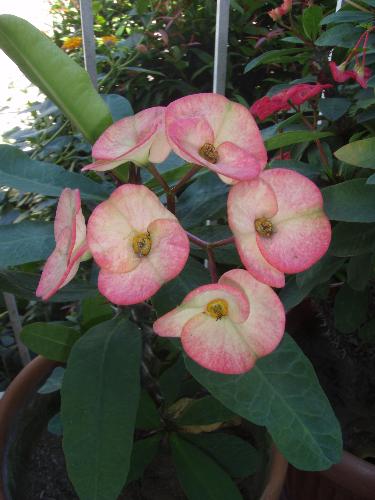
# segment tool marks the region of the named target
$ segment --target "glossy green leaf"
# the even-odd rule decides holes
[[[146,430],[153,430],[161,428],[161,421],[159,413],[157,408],[154,402],[151,398],[149,394],[144,390],[141,394],[138,407],[136,419],[136,428]]]
[[[185,493],[188,500],[242,500],[242,497],[237,487],[230,477],[221,466],[200,449],[176,434],[170,435],[170,442],[173,460],[176,468],[178,478]]]
[[[89,142],[93,143],[98,137],[112,122],[111,114],[104,102],[94,88],[86,71],[60,49],[45,35],[27,21],[12,15],[0,15],[0,48],[14,61],[29,80],[33,83],[55,103],[65,115],[83,134]]]
[[[28,299],[26,300],[42,300],[34,295],[40,279],[40,275],[36,274],[18,271],[10,271],[1,269],[0,272],[0,290],[7,292],[12,293],[18,297]],[[88,283],[76,280],[65,286],[49,299],[49,302],[72,302],[81,300],[87,297],[91,297],[97,295],[97,287]]]
[[[315,264],[305,271],[296,275],[296,282],[297,284],[303,292],[308,293],[315,287],[321,283],[328,282],[333,275],[341,268],[344,263],[344,260],[336,257],[329,254],[327,254]]]
[[[335,47],[337,46],[347,48],[353,48],[356,42],[363,32],[363,29],[356,27],[349,23],[341,23],[323,32],[320,36],[315,42],[316,46],[331,47]]]
[[[66,362],[69,356],[72,347],[80,337],[80,333],[75,329],[52,323],[33,323],[23,327],[21,334],[21,338],[25,345],[32,351],[54,361]]]
[[[165,401],[167,405],[169,405],[175,402],[181,394],[181,390],[183,385],[183,381],[186,376],[189,375],[186,369],[182,356],[179,356],[172,366],[163,372],[159,379],[159,384]]]
[[[99,323],[110,319],[114,316],[115,312],[114,308],[105,297],[97,293],[95,297],[91,297],[87,298],[82,301],[81,310],[82,318],[81,320],[82,328],[84,331]]]
[[[334,227],[330,249],[330,254],[340,257],[354,256],[364,254],[369,252],[375,248],[375,224],[369,223],[359,223],[341,222]]]
[[[58,367],[53,370],[51,374],[43,385],[38,391],[39,394],[49,394],[60,390],[61,388],[63,378],[65,371],[66,370],[62,367]]]
[[[339,290],[336,296],[334,306],[334,323],[336,328],[343,333],[351,333],[360,327],[365,321],[367,316],[368,300],[368,295],[367,291],[360,291],[354,290],[345,283]]]
[[[79,189],[82,198],[102,201],[109,196],[110,190],[104,185],[93,181],[84,175],[68,171],[63,168],[53,164],[34,160],[31,160],[29,156],[22,151],[9,145],[0,145],[0,185],[17,189],[23,192],[31,192],[45,195],[58,197],[63,189],[67,187],[74,189]]]
[[[270,355],[259,360],[252,370],[242,375],[233,376],[223,375],[204,369],[190,359],[186,360],[188,370],[215,397],[234,412],[258,425],[265,426],[279,449],[288,461],[296,467],[306,470],[317,470],[326,469],[341,459],[342,445],[340,426],[320,385],[310,362],[292,339],[286,334],[278,348]]]
[[[144,439],[137,440],[134,444],[131,456],[129,473],[127,480],[127,484],[139,479],[142,477],[147,466],[149,465],[156,455],[160,444],[161,436],[162,435],[158,434]]]
[[[304,142],[308,142],[327,137],[334,135],[329,132],[305,131],[291,131],[278,134],[270,138],[265,141],[266,150],[270,151],[284,147]]]
[[[62,398],[62,418],[64,430],[64,439],[63,444],[69,476],[81,500],[115,500],[119,495],[128,475],[140,388],[141,339],[137,327],[127,320],[120,317],[98,325],[88,331],[75,345],[69,358],[61,392]]]
[[[263,53],[257,57],[251,60],[245,67],[244,73],[246,73],[260,65],[272,63],[276,62],[278,63],[282,62],[281,59],[283,57],[285,62],[295,60],[297,52],[301,52],[301,48],[288,48],[290,49],[271,50]]]
[[[224,184],[216,175],[210,173],[200,177],[194,182],[186,188],[179,198],[177,206],[177,215],[183,226],[187,229],[200,224],[205,224],[206,219],[213,219],[218,216],[226,214],[226,206],[228,190],[228,185]]]
[[[332,220],[351,222],[361,222],[366,223],[371,222],[375,222],[375,185],[366,185],[366,179],[354,179],[324,188],[322,192],[324,200],[324,208],[328,217]]]
[[[375,138],[369,138],[363,140],[352,142],[347,144],[338,150],[334,153],[337,158],[342,161],[351,165],[371,169],[375,169]]]
[[[323,11],[322,7],[315,5],[310,6],[310,7],[303,9],[302,22],[303,28],[306,35],[310,40],[315,40],[318,36],[321,30],[320,23],[323,17]]]
[[[374,18],[373,14],[359,11],[355,10],[348,10],[346,11],[339,11],[333,14],[331,14],[323,18],[320,23],[322,25],[332,24],[336,24],[350,22],[361,23],[365,23],[369,22]]]
[[[62,436],[63,432],[61,418],[60,414],[57,414],[49,420],[48,425],[48,432],[57,436]]]
[[[192,258],[190,258],[181,273],[173,280],[163,286],[151,299],[153,304],[156,309],[159,316],[169,311],[181,303],[182,301],[189,292],[199,286],[210,283],[210,279],[208,271],[198,262]]]
[[[134,113],[132,106],[128,100],[124,97],[120,95],[116,94],[107,94],[102,96],[110,111],[113,121],[115,122],[119,120],[128,116],[132,116]]]
[[[52,223],[45,223],[39,222],[26,221],[15,224],[0,225],[0,268],[17,265],[25,263],[43,260],[47,258],[55,247],[55,243]]]
[[[201,449],[217,462],[227,473],[236,478],[242,478],[254,474],[258,466],[259,457],[256,449],[246,441],[235,435],[221,432],[217,433],[185,434],[183,437]]]
[[[340,118],[344,115],[351,105],[351,100],[344,98],[325,98],[319,100],[319,110],[328,120],[334,121]]]
[[[211,396],[206,396],[202,398],[194,400],[186,409],[177,420],[178,425],[184,426],[195,425],[207,425],[222,422],[229,420],[235,416],[232,411],[225,407],[217,400]]]
[[[295,277],[290,277],[285,286],[281,289],[279,293],[279,297],[283,304],[285,311],[288,312],[302,302],[306,298],[310,291],[309,289],[303,289],[297,285]]]
[[[347,271],[347,282],[350,287],[355,290],[361,291],[365,289],[369,281],[369,280],[373,278],[374,270],[374,258],[373,254],[363,254],[351,258],[348,264]]]

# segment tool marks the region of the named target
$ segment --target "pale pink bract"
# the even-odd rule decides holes
[[[228,199],[228,221],[235,238],[236,245],[241,259],[246,268],[256,279],[273,287],[283,287],[285,283],[284,273],[294,274],[306,270],[323,256],[329,247],[331,236],[330,222],[324,213],[322,196],[315,184],[301,174],[285,169],[272,169],[263,172],[257,180],[238,183],[231,188]]]
[[[185,232],[178,222],[175,216],[164,207],[155,194],[143,185],[126,184],[116,189],[108,199],[96,207],[88,221],[87,236],[88,244],[94,259],[100,268],[98,283],[99,291],[112,302],[119,305],[131,305],[148,299],[157,292],[162,285],[177,276],[185,265],[189,252],[189,243]]]
[[[201,286],[187,295],[182,304],[157,320],[153,326],[155,333],[164,337],[179,337],[186,352],[192,359],[202,366],[213,371],[226,374],[239,374],[249,371],[258,359],[272,352],[278,345],[283,335],[285,326],[285,314],[284,309],[278,297],[270,287],[255,280],[246,270],[230,270],[222,276],[217,284]]]
[[[241,180],[254,179],[264,168],[267,161],[267,155],[259,129],[249,111],[240,104],[230,101],[225,97],[217,94],[207,93],[202,93],[181,98],[171,103],[166,109],[166,132],[171,146],[175,153],[187,161],[204,166],[219,174],[232,179]]]
[[[94,163],[85,166],[82,171],[90,170],[101,171],[105,171],[110,170],[126,162],[133,162],[137,165],[144,166],[150,162],[157,163],[164,161],[170,152],[170,148],[165,134],[164,121],[165,108],[160,106],[146,109],[134,115],[122,119],[116,122],[106,129],[93,146],[92,155],[95,160]]]
[[[62,192],[60,196],[57,208],[54,226],[54,233],[56,244],[55,249],[45,263],[38,287],[36,291],[36,296],[41,298],[46,301],[61,288],[71,281],[78,271],[79,263],[87,257],[88,248],[86,242],[86,228],[84,219],[81,208],[80,194],[78,189],[65,188]]]

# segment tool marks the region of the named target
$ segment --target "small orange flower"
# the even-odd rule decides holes
[[[102,37],[101,38],[102,42],[107,45],[112,45],[116,43],[117,43],[118,39],[115,35],[107,35]]]
[[[77,36],[72,36],[74,37],[67,38],[64,42],[62,46],[62,48],[68,51],[71,50],[81,47],[82,43],[82,38]]]

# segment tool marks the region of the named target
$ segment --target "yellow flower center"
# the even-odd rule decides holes
[[[206,307],[206,311],[209,315],[217,320],[219,320],[223,317],[227,316],[228,314],[228,304],[226,300],[222,299],[216,299],[209,302]]]
[[[209,143],[204,143],[202,147],[199,150],[199,155],[207,161],[213,164],[217,163],[219,159],[219,155],[217,150],[214,145],[213,145]]]
[[[151,236],[149,232],[144,232],[146,233],[139,233],[135,236],[133,237],[132,246],[135,254],[139,256],[139,257],[143,256],[147,256],[151,250],[152,245],[152,241]]]
[[[271,237],[274,231],[272,222],[268,219],[264,217],[255,220],[255,228],[258,234],[265,237]]]

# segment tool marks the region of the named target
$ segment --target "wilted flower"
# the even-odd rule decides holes
[[[271,288],[255,280],[247,271],[238,269],[225,273],[216,284],[201,286],[187,295],[182,304],[157,320],[153,326],[155,333],[165,337],[179,337],[187,354],[200,365],[210,370],[227,374],[239,374],[250,370],[258,359],[270,353],[277,347],[284,333],[285,319],[284,309],[278,297]]]
[[[87,240],[94,259],[100,268],[98,283],[99,291],[113,303],[121,305],[128,305],[138,303],[148,299],[166,282],[177,276],[185,265],[189,252],[189,243],[185,232],[174,215],[165,208],[154,193],[144,186],[140,185],[126,184],[116,189],[107,200],[97,206],[88,221]]]
[[[62,47],[64,49],[68,51],[73,50],[82,46],[82,38],[78,36],[74,36],[64,40]]]
[[[276,8],[269,11],[268,10],[268,15],[275,21],[277,21],[292,9],[292,0],[283,0],[283,1],[282,5]]]
[[[285,169],[271,169],[262,173],[258,179],[239,183],[231,188],[228,199],[228,219],[242,262],[251,274],[260,281],[274,287],[283,287],[285,283],[284,273],[292,274],[306,270],[323,256],[328,248],[331,236],[330,222],[324,213],[322,196],[315,184],[301,174]]]
[[[85,166],[82,170],[108,171],[126,162],[131,161],[140,166],[144,166],[151,162],[158,163],[164,161],[170,152],[170,148],[165,134],[164,119],[165,107],[152,107],[136,114],[122,119],[116,122],[106,129],[93,146],[92,155],[95,159],[94,163]]]
[[[353,70],[347,70],[346,68],[346,64],[345,62],[339,65],[337,65],[332,60],[329,64],[329,65],[333,79],[338,83],[342,83],[346,81],[351,78],[355,79],[355,74]]]
[[[44,300],[48,300],[52,296],[61,288],[71,281],[78,271],[79,263],[89,257],[86,241],[86,228],[84,219],[81,208],[80,194],[78,189],[73,190],[68,187],[62,191],[57,208],[54,226],[54,233],[56,244],[56,248],[47,260],[44,266],[38,287],[36,291],[36,296],[40,297]]]
[[[178,155],[190,162],[207,167],[217,173],[233,179],[241,180],[254,179],[266,165],[267,155],[260,132],[253,118],[247,109],[238,103],[232,102],[223,96],[210,93],[202,93],[181,98],[171,103],[166,109],[166,132],[172,148]]]

